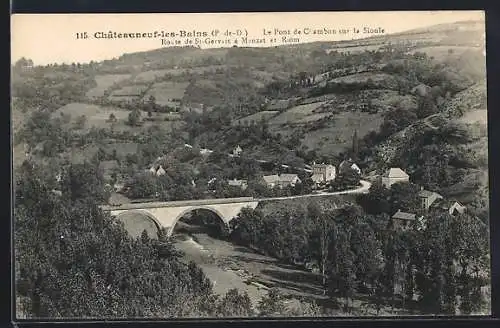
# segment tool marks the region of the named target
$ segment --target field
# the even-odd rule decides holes
[[[348,52],[352,54],[367,51],[376,51],[383,45],[381,44],[372,44],[368,45],[361,45],[346,47],[331,48],[326,50],[327,54],[328,53],[336,51],[340,53],[348,53]]]
[[[235,120],[231,123],[234,125],[243,124],[241,125],[247,124],[252,122],[259,122],[262,120],[267,121],[271,118],[280,113],[278,112],[280,111],[263,111],[256,113],[242,118],[237,120]]]
[[[361,138],[372,130],[378,130],[378,129],[383,121],[382,114],[355,113],[349,112],[344,112],[333,116],[333,120],[328,122],[328,126],[317,130],[306,132],[302,143],[311,149],[317,148],[318,152],[327,155],[342,152],[351,145],[354,129],[356,129],[359,138]]]
[[[184,97],[184,93],[186,89],[189,84],[188,82],[159,82],[161,83],[156,83],[149,89],[144,98],[146,101],[152,95],[155,99],[157,104],[163,106],[167,105],[170,106],[176,106],[178,103],[172,100],[175,99],[181,99]]]
[[[442,45],[444,46],[437,45],[435,46],[418,48],[411,52],[413,53],[418,52],[422,52],[426,53],[430,57],[434,57],[434,59],[440,62],[443,62],[447,60],[454,59],[458,59],[463,54],[467,51],[471,49],[470,47],[466,46],[450,46]]]
[[[459,121],[463,122],[464,123],[469,123],[469,124],[478,122],[479,123],[487,125],[487,110],[477,109],[479,110],[473,110],[466,113],[465,113],[463,117],[461,117]]]
[[[95,98],[103,96],[105,91],[109,88],[114,84],[127,79],[131,77],[131,74],[109,74],[105,75],[99,75],[95,76],[95,80],[97,84],[97,87],[93,88],[87,92],[86,97],[91,98]]]
[[[305,119],[309,116],[314,114],[314,110],[315,110],[327,102],[319,102],[292,107],[292,108],[269,120],[269,124],[273,125],[277,125],[290,124],[297,123]]]
[[[228,67],[225,65],[211,65],[207,66],[190,68],[174,68],[168,69],[150,70],[142,72],[137,75],[134,80],[136,82],[153,82],[157,78],[162,78],[168,75],[175,77],[186,75],[186,76],[195,74],[214,73],[218,69],[225,69]]]
[[[361,73],[344,76],[340,77],[330,80],[330,82],[339,83],[344,83],[348,84],[357,83],[364,83],[368,81],[368,79],[370,79],[374,82],[378,82],[389,81],[394,79],[394,77],[389,74],[381,73],[363,72],[365,73]]]
[[[118,122],[118,123],[123,122],[127,120],[129,112],[125,110],[120,109],[116,109],[112,107],[103,107],[95,105],[80,103],[71,103],[60,108],[51,115],[58,116],[62,114],[71,116],[71,123],[76,122],[77,118],[83,115],[87,118],[86,128],[89,129],[93,126],[100,128],[105,128],[111,125],[108,121],[110,114],[114,114]]]

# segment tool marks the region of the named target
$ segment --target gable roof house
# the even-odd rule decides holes
[[[435,202],[431,205],[431,209],[441,211],[445,211],[449,213],[451,215],[461,214],[465,213],[465,212],[467,208],[459,202],[455,200],[451,200],[439,199],[439,200]]]
[[[392,216],[392,220],[393,228],[399,228],[406,229],[417,219],[416,214],[413,213],[409,213],[399,210]]]
[[[418,195],[421,201],[421,205],[423,210],[428,210],[434,202],[440,199],[444,198],[439,194],[435,192],[431,191],[425,190],[422,188]]]
[[[311,178],[315,184],[319,184],[334,180],[336,176],[336,167],[330,164],[318,164],[314,163],[312,167],[313,174]]]
[[[242,152],[242,149],[238,144],[237,148],[236,146],[232,153],[232,155],[236,157],[237,157],[238,155],[239,157]]]
[[[339,174],[341,174],[345,172],[349,169],[351,169],[355,171],[359,174],[361,174],[361,170],[357,164],[351,159],[349,159],[341,162],[339,166]]]
[[[391,168],[385,172],[381,177],[381,182],[386,188],[390,188],[392,184],[399,182],[409,182],[409,175],[401,169],[399,168]]]
[[[278,175],[264,175],[262,178],[263,181],[265,185],[269,188],[273,188],[278,185],[279,177]]]
[[[290,186],[292,187],[301,182],[297,174],[281,174],[279,177],[279,182],[280,187],[285,187]]]
[[[228,183],[229,186],[241,188],[241,190],[244,190],[248,188],[247,180],[243,180],[233,179],[234,180],[229,180]]]
[[[282,174],[280,175],[266,175],[262,177],[264,184],[266,184],[268,188],[272,188],[277,187],[281,188],[286,187],[294,187],[297,183],[301,183],[301,181],[297,174]]]

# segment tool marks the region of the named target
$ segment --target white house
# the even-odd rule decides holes
[[[297,174],[283,174],[279,175],[267,175],[262,177],[263,181],[267,186],[269,188],[280,187],[278,188],[289,187],[293,187],[297,184],[302,182],[301,181]]]
[[[156,176],[162,176],[166,174],[166,172],[162,166],[160,165],[157,171],[156,172]]]
[[[400,182],[404,182],[408,183],[409,181],[409,175],[401,169],[399,168],[391,168],[385,172],[381,177],[381,182],[386,188],[390,188],[394,183]]]
[[[228,185],[231,186],[241,188],[241,190],[246,190],[248,186],[247,181],[248,180],[243,180],[233,179],[228,181]]]
[[[351,169],[355,171],[359,174],[361,174],[361,170],[357,164],[352,161],[352,159],[348,159],[341,162],[339,166],[339,174],[340,174],[344,173],[347,169]]]
[[[334,180],[336,176],[336,170],[335,166],[328,164],[318,164],[314,163],[312,166],[313,176],[312,174],[311,178],[315,184],[319,184]]]
[[[233,151],[233,156],[240,156],[240,155],[242,152],[242,148],[238,145]]]

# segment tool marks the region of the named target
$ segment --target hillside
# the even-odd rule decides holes
[[[31,112],[36,107],[48,107],[52,120],[60,118],[62,127],[78,144],[60,145],[70,153],[98,140],[103,145],[112,142],[131,142],[140,145],[156,139],[155,152],[172,149],[167,143],[174,140],[226,152],[239,143],[250,156],[275,159],[286,158],[299,164],[317,159],[338,162],[350,149],[354,132],[371,150],[362,152],[360,161],[366,170],[381,169],[409,160],[408,170],[417,172],[421,163],[415,163],[404,153],[409,149],[419,152],[415,142],[425,134],[459,120],[470,131],[477,134],[484,122],[478,112],[486,108],[484,43],[484,26],[478,22],[458,22],[390,35],[337,42],[323,42],[266,48],[201,49],[192,47],[166,48],[145,52],[126,54],[117,59],[86,65],[46,66],[35,74],[17,73],[13,75],[13,94],[23,101],[12,110],[17,132],[27,119],[19,111]],[[487,136],[481,135],[455,147],[455,151],[475,149],[476,158],[464,160],[474,170],[485,170],[475,164],[485,162],[484,146]],[[27,142],[31,149],[45,149],[44,153],[51,153],[43,142],[48,136],[38,135]],[[129,113],[139,109],[140,122],[130,126]],[[81,134],[92,134],[87,139]]]

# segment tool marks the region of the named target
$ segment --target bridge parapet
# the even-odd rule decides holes
[[[138,203],[134,203],[118,205],[103,205],[99,207],[105,211],[129,210],[136,209],[158,208],[173,207],[196,206],[203,206],[220,204],[243,203],[247,202],[249,203],[257,201],[257,199],[250,197],[241,197],[237,198],[220,198],[212,199],[190,200],[177,201],[157,202]]]

